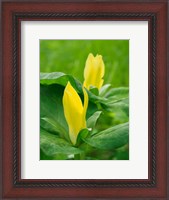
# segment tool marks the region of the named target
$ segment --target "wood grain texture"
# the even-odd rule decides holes
[[[52,198],[73,198],[77,197],[82,198],[123,198],[159,199],[167,199],[167,5],[164,1],[156,2],[152,2],[128,3],[124,1],[120,3],[113,2],[103,2],[91,3],[87,2],[73,3],[68,2],[62,3],[57,3],[9,2],[3,2],[2,7],[2,25],[3,29],[2,36],[2,44],[3,50],[2,63],[3,61],[2,70],[2,132],[3,142],[2,146],[3,152],[3,171],[2,175],[3,181],[3,198],[30,198],[32,197],[37,199],[41,197]],[[23,20],[73,20],[149,20],[149,180],[21,180],[20,175],[20,167],[21,163],[20,159],[21,132],[20,128],[21,116],[21,106],[20,91],[21,87],[20,72],[21,68],[20,61],[20,22]]]

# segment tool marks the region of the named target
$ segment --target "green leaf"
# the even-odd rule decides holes
[[[91,101],[97,104],[99,103],[103,105],[105,109],[106,108],[110,108],[115,105],[117,107],[115,104],[118,103],[122,103],[120,104],[124,103],[127,104],[129,93],[129,89],[126,87],[115,88],[111,88],[109,84],[108,84],[104,91],[104,87],[103,89],[100,93],[100,94],[101,95],[97,96],[91,92],[89,91],[88,90],[89,97]]]
[[[94,135],[90,138],[87,138],[83,140],[90,145],[99,149],[107,150],[110,149],[115,149],[120,147],[128,143],[129,141],[129,123],[125,123],[123,124],[117,125],[100,132]]]
[[[99,92],[98,88],[97,88],[93,86],[90,87],[90,92],[93,93],[93,94],[98,96]]]
[[[84,139],[86,138],[89,133],[88,129],[82,129],[79,133],[77,139],[76,147],[77,146],[81,145],[80,144],[83,140]]]
[[[109,90],[110,90],[111,86],[111,84],[107,84],[103,85],[100,89],[99,94],[100,96],[104,97]]]
[[[100,115],[102,112],[103,111],[99,111],[95,112],[90,118],[88,118],[87,122],[87,126],[88,128],[92,128],[93,129],[97,121],[100,116]]]
[[[57,120],[53,121],[52,119],[46,118],[41,118],[41,126],[44,127],[44,125],[43,121],[47,123],[44,124],[48,127],[44,129],[49,130],[51,130],[49,129],[55,130],[55,131],[60,133],[60,136],[64,138],[65,136],[68,140],[66,129],[63,127],[61,127],[63,126],[56,121]]]
[[[77,154],[82,153],[82,150],[79,149],[74,147],[69,143],[65,140],[55,135],[49,133],[43,129],[41,129],[40,134],[40,146],[42,151],[48,156],[55,156],[57,154],[66,154],[68,155],[73,154]]]
[[[112,100],[107,101],[107,103],[103,103],[102,105],[105,110],[115,113],[117,113],[121,110],[122,111],[128,116],[129,116],[129,99],[127,98],[122,99],[113,101],[115,100],[110,101]]]
[[[77,79],[76,80],[73,76],[65,74],[61,72],[54,72],[50,73],[40,73],[40,83],[42,84],[49,85],[54,84],[58,84],[64,86],[66,86],[68,82],[69,81],[74,88],[75,89],[78,91],[82,91],[81,88],[81,84]]]
[[[49,132],[50,132],[51,129],[56,129],[56,132],[63,136],[63,134],[65,138],[69,138],[68,133],[68,127],[64,116],[62,100],[63,95],[64,87],[59,85],[54,84],[52,85],[40,85],[40,113],[41,123],[40,125]]]
[[[50,124],[46,121],[42,119],[40,119],[40,127],[41,127],[49,132],[53,134],[55,134],[59,135],[61,133],[59,133],[57,128],[56,130],[56,127]]]
[[[106,109],[108,111],[112,111],[113,113],[116,109],[116,111],[120,109],[124,111],[128,116],[129,114],[129,108],[128,110],[129,104],[129,89],[126,87],[122,87],[118,88],[112,88],[108,90],[110,91],[106,91],[108,92],[104,95],[104,98],[106,98],[106,99],[102,99],[101,103],[104,109]]]
[[[106,93],[104,97],[108,98],[112,100],[117,100],[125,98],[128,98],[129,93],[129,89],[126,87],[121,87],[117,88],[112,88]]]
[[[97,105],[90,101],[89,102],[86,115],[86,119],[88,119],[98,110]]]

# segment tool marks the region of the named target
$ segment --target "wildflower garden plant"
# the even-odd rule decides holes
[[[70,74],[59,72],[41,73],[40,76],[40,160],[104,160],[129,159],[129,91],[128,87],[114,87],[108,83],[104,84],[104,74],[109,73],[106,69],[106,64],[103,56],[98,54],[95,56],[90,52],[84,64],[83,82],[80,81],[75,77]],[[109,122],[113,119],[117,118],[122,115],[123,120],[119,121],[117,119],[115,124]]]

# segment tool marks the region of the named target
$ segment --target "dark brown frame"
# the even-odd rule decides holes
[[[30,199],[34,198],[39,199],[43,197],[50,198],[77,198],[81,199],[88,198],[137,199],[169,199],[169,193],[167,189],[169,178],[169,158],[167,158],[167,151],[169,153],[167,149],[167,114],[168,110],[167,101],[167,80],[169,84],[167,76],[167,17],[168,5],[166,0],[159,0],[137,1],[139,2],[121,0],[119,3],[113,1],[84,2],[86,1],[74,2],[60,2],[52,1],[44,2],[40,1],[32,2],[2,2],[2,80],[1,84],[2,92],[2,151],[2,193],[1,197],[4,199],[13,198]],[[21,76],[20,50],[20,22],[23,20],[115,20],[147,20],[149,23],[149,178],[146,180],[69,180],[22,180],[20,176],[20,167],[21,123],[20,106],[21,84],[20,80]]]

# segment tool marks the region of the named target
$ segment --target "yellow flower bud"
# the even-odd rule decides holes
[[[84,72],[84,79],[85,79],[83,84],[89,91],[90,87],[90,86],[94,86],[99,89],[100,89],[103,84],[103,82],[104,80],[102,79],[104,75],[105,68],[103,60],[101,55],[96,55],[96,57],[92,56],[94,55],[90,53],[87,58],[85,67]]]
[[[76,143],[77,137],[80,131],[84,128],[86,128],[86,113],[88,105],[88,95],[85,89],[83,87],[84,99],[84,106],[77,92],[76,91],[69,82],[68,82],[65,88],[63,96],[63,103],[64,113],[69,129],[69,135],[70,139],[74,146]]]

